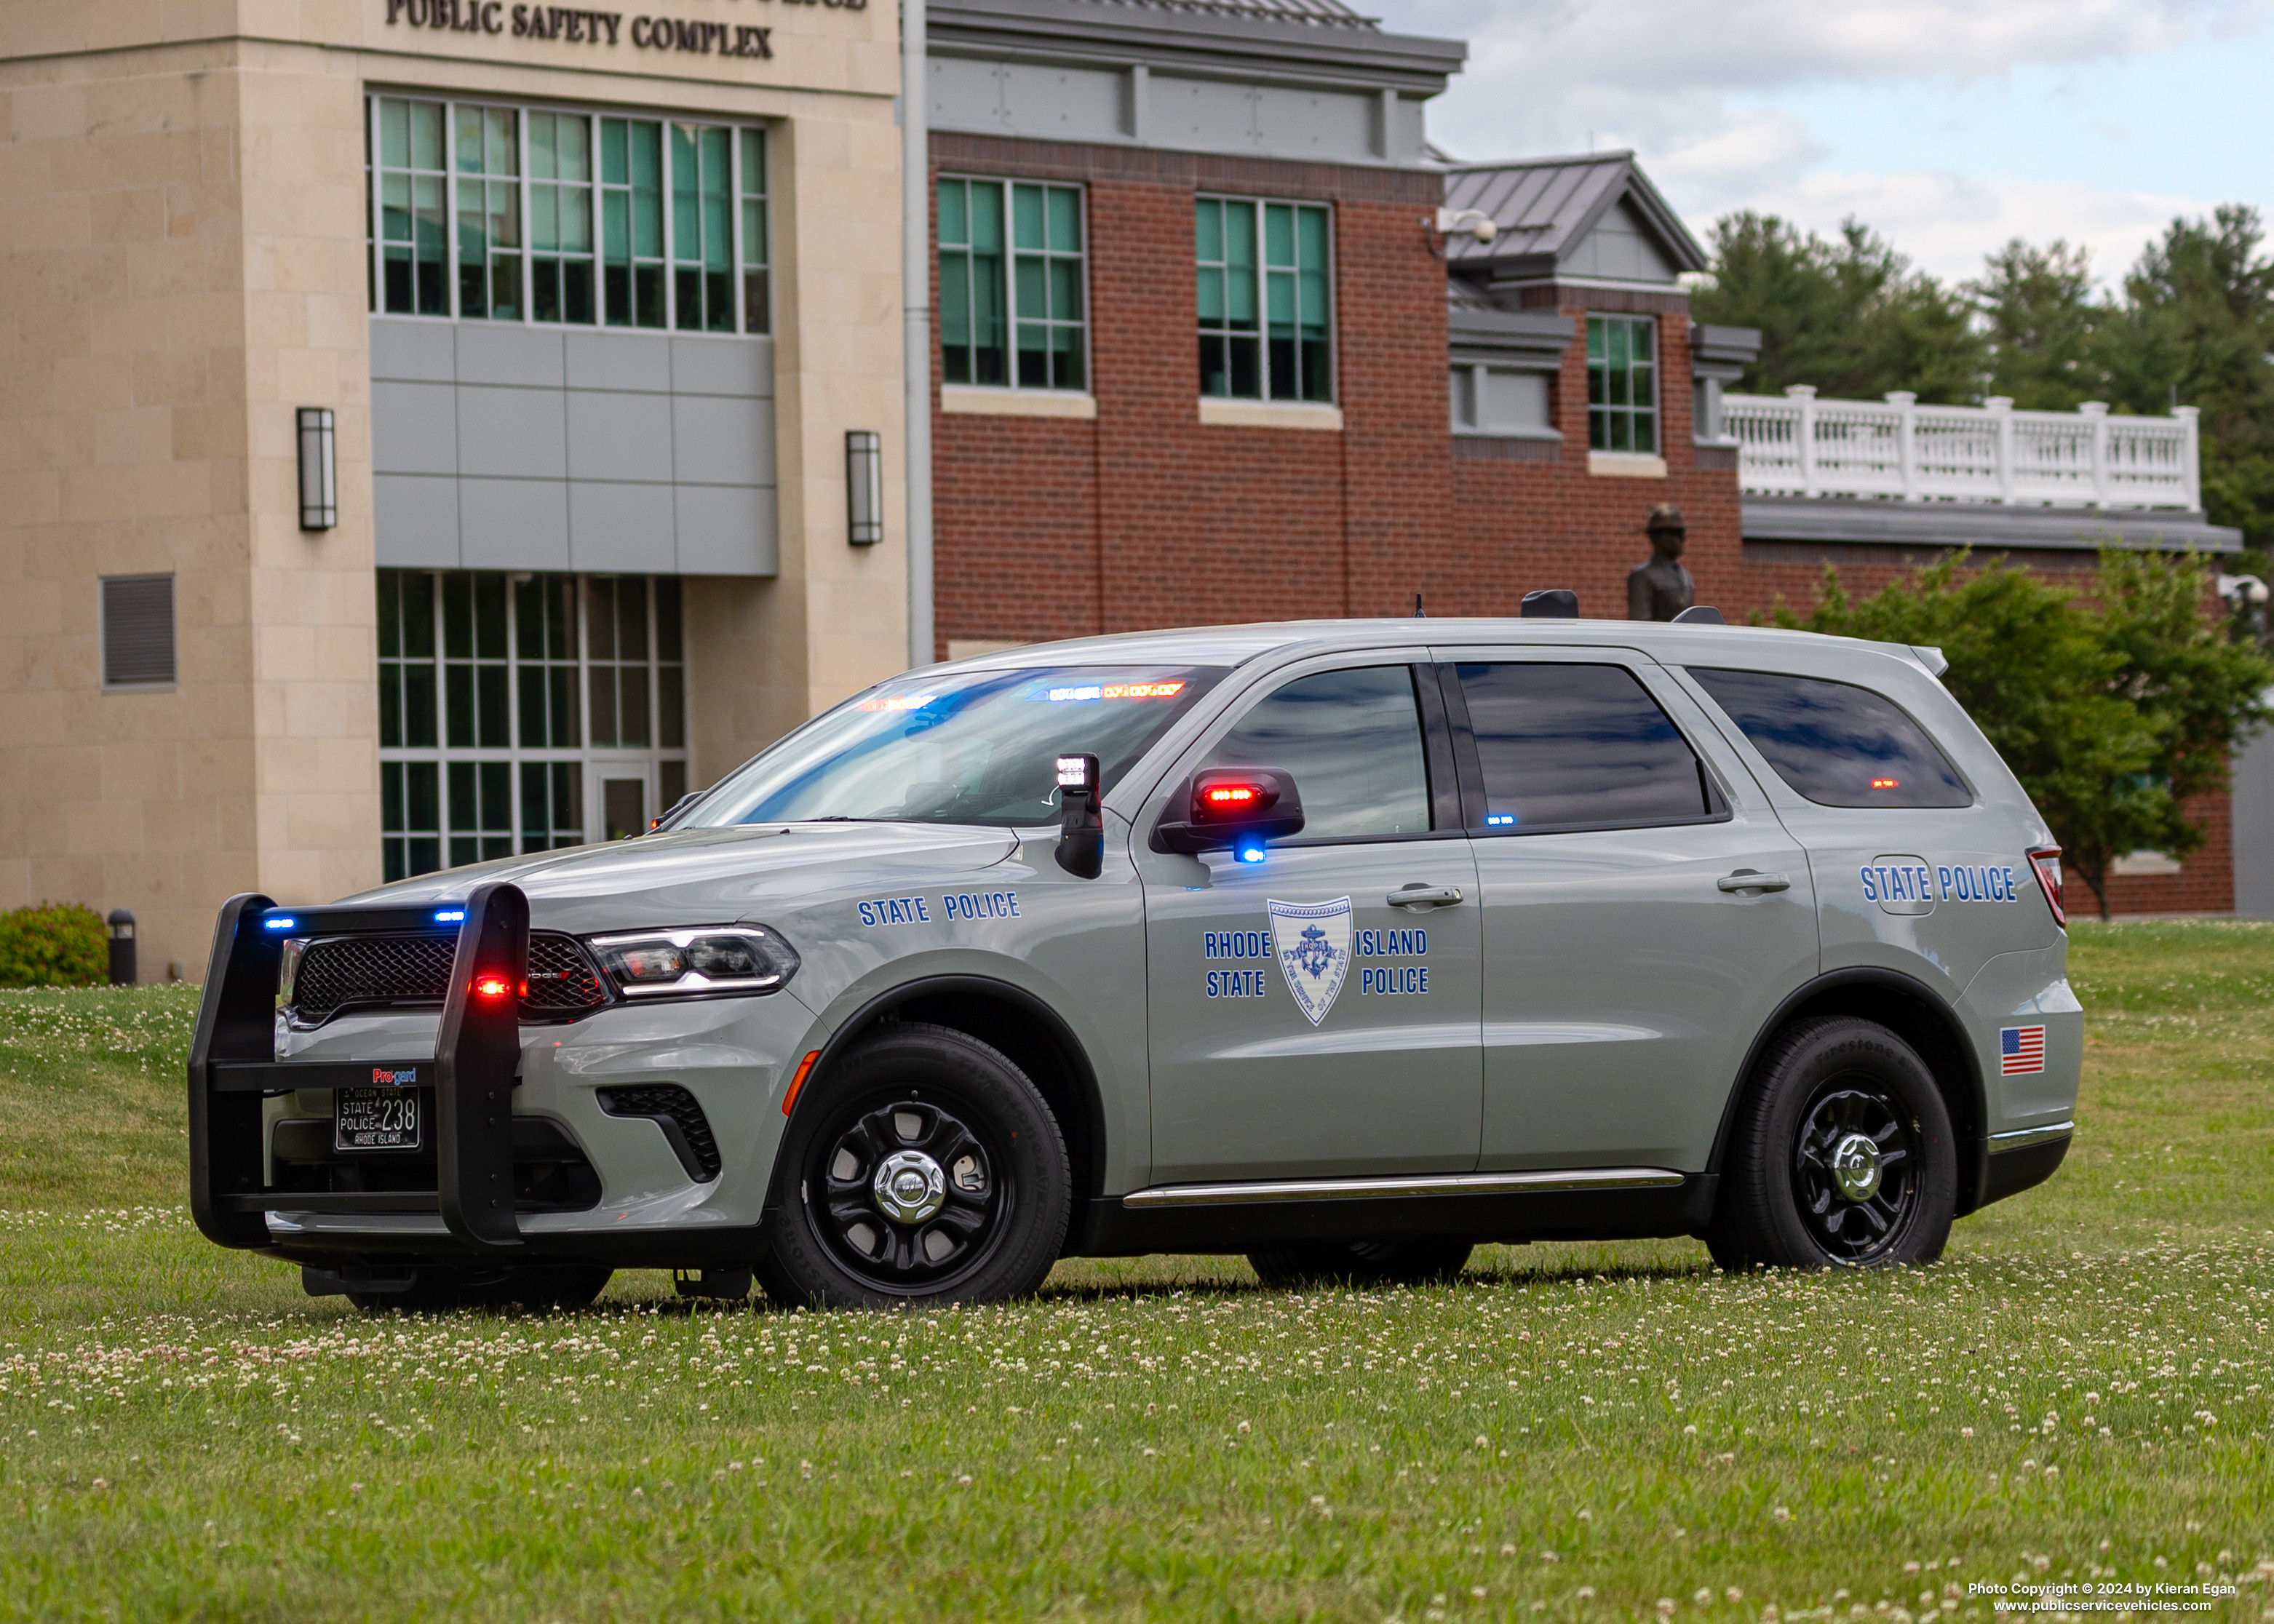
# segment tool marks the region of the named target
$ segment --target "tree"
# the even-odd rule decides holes
[[[2224,204],[2210,221],[2174,219],[2160,240],[2149,244],[2127,278],[2121,318],[2108,324],[2098,348],[2118,405],[2132,411],[2160,414],[2180,403],[2202,410],[2203,504],[2211,521],[2239,527],[2254,552],[2274,551],[2274,261],[2259,253],[2264,229],[2256,209]]]
[[[1964,402],[1979,395],[1982,350],[1967,299],[1912,267],[1884,240],[1852,218],[1843,222],[1838,242],[1831,242],[1773,216],[1745,211],[1722,217],[1713,228],[1713,283],[1692,295],[1692,312],[1699,321],[1756,327],[1763,334],[1760,356],[1742,380],[1749,391],[1774,394],[1790,384],[1814,384],[1826,397],[1875,398],[1891,390],[1911,390],[1927,402]]]
[[[2110,304],[2094,297],[2088,252],[2058,240],[2040,249],[2016,237],[1986,258],[1984,275],[1965,286],[1986,342],[1989,370],[1987,394],[2007,396],[2022,410],[2072,410],[2086,400],[2112,401],[2112,386],[2102,350],[2103,329],[2115,313]]]
[[[1940,647],[1950,662],[1943,680],[2006,760],[2053,831],[2068,869],[2084,880],[2107,917],[2106,875],[2114,858],[2143,848],[2182,857],[2200,847],[2204,836],[2185,812],[2187,799],[2223,785],[2231,750],[2272,714],[2262,696],[2274,682],[2274,660],[2229,639],[2204,611],[2207,571],[2202,562],[2108,551],[2101,555],[2097,604],[1997,560],[1961,581],[1966,556],[1955,553],[1858,602],[1849,598],[1832,569],[1811,615],[1779,618],[1818,632]]]

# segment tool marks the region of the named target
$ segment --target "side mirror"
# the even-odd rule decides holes
[[[1059,756],[1055,762],[1062,809],[1061,834],[1054,853],[1058,862],[1068,873],[1085,879],[1096,878],[1102,870],[1103,839],[1100,762],[1095,755]]]
[[[1241,861],[1261,861],[1266,842],[1299,833],[1306,821],[1293,776],[1284,771],[1268,768],[1209,769],[1197,774],[1179,792],[1152,835],[1153,849],[1193,855],[1210,850],[1232,849]]]

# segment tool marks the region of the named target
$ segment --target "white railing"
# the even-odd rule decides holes
[[[1909,392],[1890,393],[1883,402],[1818,399],[1812,386],[1793,386],[1782,397],[1728,395],[1723,400],[1724,434],[1738,443],[1740,488],[1751,493],[2129,508],[2200,508],[2197,409],[2181,406],[2166,417],[2112,416],[2105,403],[2086,402],[2076,412],[2015,411],[2009,399],[1992,396],[1984,407],[1921,406]]]

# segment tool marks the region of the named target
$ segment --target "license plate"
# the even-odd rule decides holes
[[[421,1147],[420,1093],[415,1086],[368,1086],[336,1090],[335,1146],[336,1150],[416,1150]]]

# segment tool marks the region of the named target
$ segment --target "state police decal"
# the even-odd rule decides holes
[[[1314,1026],[1322,1022],[1339,994],[1351,965],[1353,912],[1350,898],[1323,903],[1300,904],[1268,900],[1272,940],[1282,971],[1296,1002]]]

